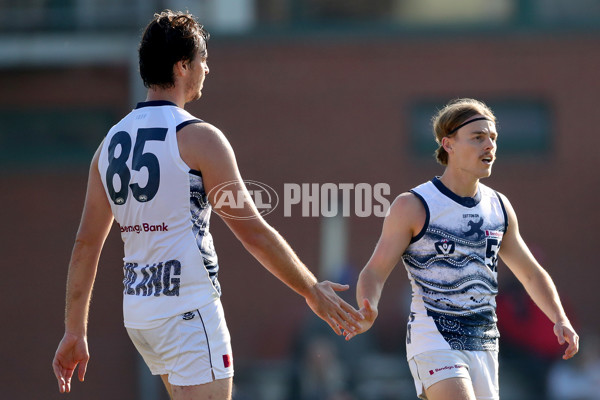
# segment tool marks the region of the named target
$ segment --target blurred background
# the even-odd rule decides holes
[[[554,279],[568,313],[582,338],[581,353],[573,360],[563,361],[550,323],[532,303],[506,267],[500,266],[499,314],[501,335],[501,396],[506,400],[600,399],[600,358],[597,286],[600,278],[595,231],[599,229],[600,175],[596,164],[600,143],[597,120],[600,113],[600,0],[168,0],[0,0],[0,253],[3,257],[1,281],[0,384],[4,399],[60,399],[50,363],[63,331],[64,290],[69,257],[82,209],[89,161],[108,129],[146,97],[137,68],[137,47],[142,30],[155,12],[166,8],[192,11],[209,30],[209,74],[200,100],[187,106],[188,111],[222,129],[234,146],[243,177],[265,183],[282,195],[285,183],[386,183],[392,188],[388,200],[443,171],[434,161],[430,117],[451,98],[474,97],[489,103],[499,119],[499,148],[493,176],[483,182],[508,195],[519,216],[522,235]],[[410,293],[406,273],[401,265],[393,272],[384,291],[378,320],[370,332],[347,343],[311,314],[304,301],[264,270],[242,247],[218,216],[213,217],[212,230],[221,268],[222,299],[233,339],[236,372],[234,400],[384,400],[417,398],[405,358],[404,339]],[[114,226],[101,258],[89,323],[90,364],[85,384],[75,382],[69,399],[167,399],[166,394],[138,357],[122,325],[122,244]],[[376,216],[303,217],[299,208],[286,217],[281,206],[267,216],[318,277],[353,285],[344,298],[354,303],[355,281],[378,240],[383,220]]]

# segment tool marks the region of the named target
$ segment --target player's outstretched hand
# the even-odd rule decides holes
[[[569,344],[568,345],[562,358],[566,360],[574,356],[578,352],[579,348],[579,336],[571,325],[569,321],[558,321],[554,326],[554,332],[558,339],[558,341],[562,346],[565,342]]]
[[[334,292],[339,291],[344,291],[349,289],[349,285],[343,285],[328,281],[323,281],[316,284],[311,288],[311,292],[306,298],[306,302],[313,312],[330,325],[336,334],[341,335],[343,331],[353,331],[360,328],[360,322],[363,317],[357,310],[342,299]]]
[[[362,314],[363,318],[359,323],[359,328],[354,331],[344,331],[345,339],[349,340],[358,335],[370,329],[374,322],[377,317],[378,313],[377,309],[373,308],[370,303],[368,299],[363,299],[363,307],[358,311]]]
[[[52,365],[55,375],[57,379],[60,393],[70,392],[71,386],[71,380],[75,369],[79,363],[78,377],[83,383],[89,358],[89,354],[86,336],[77,336],[66,332],[56,351]]]

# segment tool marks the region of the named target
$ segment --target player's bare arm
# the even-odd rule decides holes
[[[89,305],[100,253],[113,221],[113,217],[102,185],[98,167],[98,159],[100,150],[99,148],[94,157],[90,168],[86,198],[82,218],[77,234],[70,262],[67,283],[65,322],[65,334],[57,349],[53,362],[53,369],[56,376],[61,393],[70,392],[71,386],[71,381],[75,368],[79,365],[78,374],[79,380],[83,381],[86,372],[89,355],[87,344],[87,325]]]
[[[530,296],[539,307],[555,325],[554,331],[561,345],[567,342],[568,346],[562,358],[566,359],[571,358],[579,351],[579,338],[566,315],[563,308],[556,288],[550,276],[536,260],[526,245],[519,232],[517,216],[512,206],[506,197],[502,196],[508,218],[508,227],[503,239],[499,255],[523,285]]]
[[[359,330],[355,332],[345,332],[347,340],[370,329],[378,314],[377,308],[384,285],[391,272],[397,264],[413,237],[417,235],[424,225],[426,217],[425,209],[419,199],[411,193],[404,193],[397,197],[391,206],[388,214],[385,219],[380,237],[373,254],[368,262],[361,272],[358,280],[356,297],[360,310],[364,317]]]
[[[192,168],[201,171],[211,204],[215,204],[215,194],[210,190],[226,182],[235,182],[227,187],[233,191],[237,199],[237,192],[243,193],[244,207],[234,208],[225,205],[219,210],[234,218],[223,218],[227,225],[250,253],[275,276],[306,299],[307,303],[314,312],[331,326],[338,335],[342,333],[340,327],[349,331],[359,328],[357,320],[362,318],[360,313],[337,296],[335,291],[347,290],[348,286],[325,281],[320,283],[299,259],[287,243],[259,214],[241,178],[233,150],[226,138],[218,129],[208,123],[188,125],[179,132],[178,139],[182,159]]]

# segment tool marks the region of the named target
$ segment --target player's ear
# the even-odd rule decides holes
[[[173,67],[174,75],[177,76],[183,76],[185,73],[189,68],[189,66],[185,60],[179,60],[179,61],[175,63]]]
[[[443,137],[441,142],[442,146],[448,153],[452,152],[452,141],[450,137]]]

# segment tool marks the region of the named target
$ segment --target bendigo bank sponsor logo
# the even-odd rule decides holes
[[[450,370],[464,368],[466,367],[463,365],[456,364],[454,365],[445,366],[441,368],[436,368],[433,370],[429,370],[429,374],[432,375],[433,375],[436,373],[447,370]]]
[[[503,232],[501,231],[489,230],[485,230],[485,236],[487,237],[491,237],[502,238],[503,236]]]
[[[145,223],[134,225],[124,225],[120,226],[121,233],[131,233],[152,232],[164,232],[168,231],[168,226],[163,222],[159,224],[151,224]]]

